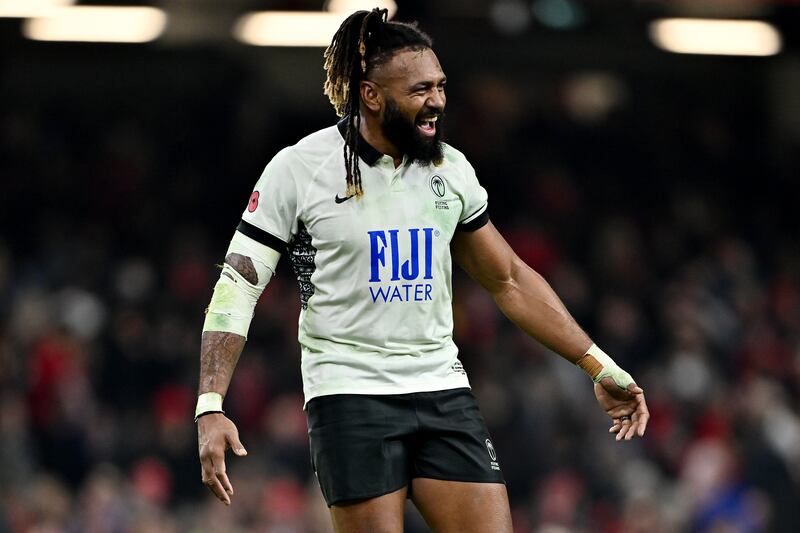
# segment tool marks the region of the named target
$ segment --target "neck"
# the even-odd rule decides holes
[[[360,133],[364,140],[381,153],[388,155],[393,158],[396,168],[402,163],[403,154],[395,145],[384,137],[378,118],[369,115],[361,114]]]

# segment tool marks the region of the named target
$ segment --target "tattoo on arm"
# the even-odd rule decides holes
[[[237,253],[231,253],[226,256],[225,263],[229,265],[241,275],[248,282],[253,285],[258,285],[258,275],[251,258],[242,255]]]
[[[207,392],[218,392],[224,396],[241,353],[245,344],[245,338],[234,333],[213,331],[207,331],[202,334],[201,348],[199,394]]]

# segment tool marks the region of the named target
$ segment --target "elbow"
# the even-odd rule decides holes
[[[519,290],[520,286],[520,279],[524,271],[532,269],[515,254],[507,266],[503,271],[501,275],[494,278],[485,286],[495,300],[503,299]]]

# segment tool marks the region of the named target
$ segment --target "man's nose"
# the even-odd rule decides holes
[[[441,112],[444,108],[446,100],[444,93],[440,90],[434,89],[428,99],[426,103],[429,107],[433,108]]]

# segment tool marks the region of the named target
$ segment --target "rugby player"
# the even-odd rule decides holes
[[[225,451],[246,455],[234,423],[224,416],[222,402],[246,338],[253,310],[281,255],[288,255],[300,286],[299,342],[312,463],[337,532],[402,532],[404,501],[410,497],[433,531],[511,533],[510,510],[499,458],[477,406],[453,339],[451,264],[453,260],[489,292],[502,312],[524,331],[592,377],[598,404],[611,418],[617,441],[644,435],[649,416],[642,390],[576,323],[546,281],[516,255],[489,220],[487,194],[464,155],[441,140],[446,79],[429,38],[416,25],[389,21],[385,10],[357,11],[343,22],[325,53],[325,91],[341,120],[338,124],[314,133],[276,154],[260,177],[232,239],[207,313],[202,336],[199,396],[196,410],[203,481],[223,503],[230,504],[233,488],[225,470]]]

